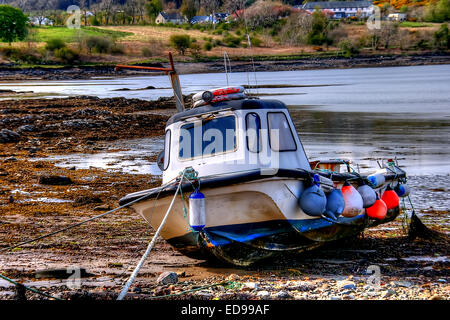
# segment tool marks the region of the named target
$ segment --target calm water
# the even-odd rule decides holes
[[[264,94],[264,98],[280,99],[288,105],[308,155],[311,159],[324,158],[344,158],[358,161],[363,168],[377,168],[376,159],[397,157],[409,174],[418,175],[442,174],[446,175],[450,173],[450,150],[449,146],[450,130],[450,65],[407,67],[315,70],[279,72],[258,72],[256,76],[258,85],[297,85],[302,87],[262,88],[251,92]],[[17,91],[32,91],[50,96],[90,95],[102,97],[123,97],[153,100],[161,96],[172,96],[167,76],[150,76],[136,78],[63,81],[0,83],[0,89],[9,89]],[[224,73],[185,75],[180,76],[184,94],[186,94],[213,87],[227,86]],[[251,84],[255,84],[255,75],[251,73],[232,73],[229,78],[230,83],[237,85],[247,84],[249,78]],[[135,90],[148,86],[160,88],[155,90]],[[129,91],[113,91],[122,88],[133,89]]]

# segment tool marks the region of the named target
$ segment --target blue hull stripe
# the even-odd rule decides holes
[[[322,229],[336,224],[331,221],[320,218],[318,219],[294,220],[286,220],[270,221],[255,223],[240,224],[205,228],[202,232],[207,237],[209,242],[215,246],[225,245],[231,243],[231,241],[242,242],[246,242],[265,237],[283,233],[295,231],[301,234],[309,231]],[[364,214],[351,218],[339,218],[338,222],[357,226],[361,220],[365,218]]]

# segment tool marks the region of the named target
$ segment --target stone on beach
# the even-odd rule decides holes
[[[103,205],[101,205],[94,208],[93,210],[96,211],[104,211],[111,210],[111,207],[107,204]]]
[[[257,296],[261,298],[261,299],[265,299],[269,297],[270,297],[270,293],[268,291],[264,290],[260,291],[257,294]]]
[[[22,125],[24,126],[20,126],[17,130],[18,133],[27,132],[32,132],[36,130],[35,126],[31,125]]]
[[[232,274],[228,276],[227,279],[229,281],[236,281],[240,279],[240,278],[239,276],[235,274]]]
[[[4,129],[0,130],[0,143],[6,143],[15,142],[19,141],[20,137],[20,135],[16,132],[7,129]]]
[[[160,274],[160,275],[157,279],[157,284],[160,285],[176,284],[178,282],[178,278],[177,273],[171,271],[167,271]]]
[[[275,294],[275,297],[279,299],[285,299],[292,298],[292,297],[288,292],[284,291],[279,291],[279,292]]]
[[[387,298],[392,296],[396,294],[396,291],[392,290],[393,289],[389,289],[383,293],[382,298]]]
[[[70,177],[53,175],[44,175],[39,177],[39,184],[48,185],[69,185],[73,183],[73,182]]]
[[[249,289],[251,290],[256,289],[258,288],[258,284],[254,282],[247,282],[245,283],[244,284],[244,288]]]
[[[343,280],[337,283],[338,288],[341,289],[352,290],[356,289],[356,285],[353,281]]]
[[[412,286],[412,283],[407,281],[394,281],[393,280],[392,285],[396,287],[401,287],[408,288]]]

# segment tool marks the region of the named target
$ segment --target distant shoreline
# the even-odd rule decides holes
[[[231,72],[262,71],[287,71],[302,70],[337,69],[380,67],[409,66],[450,64],[450,53],[430,53],[406,55],[402,54],[370,55],[360,55],[349,58],[339,56],[317,57],[309,57],[297,59],[277,59],[276,57],[272,60],[265,60],[260,57],[256,57],[253,63],[250,61],[231,61]],[[113,65],[75,66],[58,66],[35,67],[25,68],[18,66],[0,65],[0,82],[38,80],[79,80],[106,77],[139,76],[148,75],[148,72],[139,72],[127,70],[116,72]],[[199,62],[176,62],[176,67],[179,74],[213,73],[224,72],[223,62],[219,60],[215,61]],[[164,63],[145,64],[163,67]]]

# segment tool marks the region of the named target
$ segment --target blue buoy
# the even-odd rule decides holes
[[[191,228],[196,231],[201,231],[205,227],[206,223],[206,213],[205,198],[204,194],[196,189],[189,197],[189,223]]]
[[[364,208],[368,208],[372,206],[376,202],[377,198],[376,192],[373,189],[373,188],[366,184],[363,184],[357,188],[357,190],[360,194],[363,200],[363,206]]]
[[[385,184],[385,179],[384,175],[380,173],[376,173],[368,176],[367,179],[372,186],[372,187],[376,188]]]
[[[316,183],[304,190],[299,199],[299,204],[302,210],[307,214],[311,216],[321,216],[324,212],[326,208],[327,199],[324,193],[320,187]]]
[[[326,209],[324,213],[324,215],[332,219],[336,220],[343,212],[345,207],[345,203],[342,192],[340,189],[334,189],[329,193],[327,194],[326,199]]]
[[[410,193],[410,187],[405,184],[398,184],[394,189],[394,190],[400,198],[401,197],[405,197],[409,195]]]

